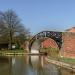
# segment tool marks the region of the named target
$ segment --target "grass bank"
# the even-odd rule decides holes
[[[53,48],[49,47],[51,48],[42,48],[41,51],[43,52],[47,52],[49,57],[49,59],[50,59],[62,62],[75,65],[75,59],[73,58],[60,57],[59,53],[59,49]]]
[[[70,64],[63,62],[50,59],[46,58],[46,61],[55,65],[61,67],[65,68],[69,70],[74,73],[75,73],[75,65]]]
[[[63,58],[59,57],[54,58],[49,56],[48,58],[54,60],[66,63],[70,64],[75,65],[75,59],[74,58],[70,58],[62,57]]]
[[[0,55],[2,56],[11,55],[23,55],[23,54],[28,52],[25,50],[18,49],[16,50],[8,50],[0,51]]]

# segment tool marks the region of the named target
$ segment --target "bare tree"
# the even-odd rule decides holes
[[[2,37],[2,35],[6,36],[4,35],[8,36],[9,40],[9,49],[13,50],[12,49],[13,38],[18,36],[23,35],[24,37],[23,38],[27,35],[29,31],[27,31],[27,30],[21,22],[21,21],[15,12],[11,10],[9,10],[5,12],[0,12],[0,32],[1,30],[0,34]]]

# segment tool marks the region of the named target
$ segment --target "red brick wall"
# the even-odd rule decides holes
[[[61,54],[65,57],[70,57],[75,58],[75,33],[67,32],[66,32],[62,34],[63,44],[62,43]]]
[[[75,33],[68,32],[64,32],[63,34],[62,32],[62,42],[63,40],[61,51],[60,49],[60,54],[65,57],[68,57],[75,58]],[[55,41],[49,38],[50,39],[48,39],[43,42],[42,41],[43,48],[47,48],[50,47],[54,48],[58,48],[58,47]]]
[[[58,48],[57,44],[56,43],[53,39],[49,38],[44,41],[42,43],[43,48],[47,48],[51,47],[54,48]]]

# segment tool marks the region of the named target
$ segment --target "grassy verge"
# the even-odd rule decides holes
[[[75,59],[70,58],[62,57],[59,56],[59,50],[54,48],[44,48],[40,50],[43,52],[47,52],[49,57],[49,59],[51,59],[63,62],[75,65]]]
[[[59,58],[59,61],[66,62],[64,63],[74,64],[75,66],[75,59],[69,58],[68,58],[62,57],[64,58]]]
[[[55,58],[49,57],[49,59],[51,59],[63,62],[70,64],[75,65],[75,59],[63,57],[61,58],[62,57]]]
[[[0,55],[10,55],[21,54],[26,53],[26,50],[16,49],[18,50],[8,50],[0,51]]]

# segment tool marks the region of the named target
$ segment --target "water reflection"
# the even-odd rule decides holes
[[[0,75],[75,75],[75,73],[72,72],[68,70],[58,67],[56,67],[56,66],[45,62],[44,57],[45,56],[38,56],[40,57],[34,56],[25,56],[21,57],[17,56],[19,57],[15,56],[17,57],[0,57]]]

